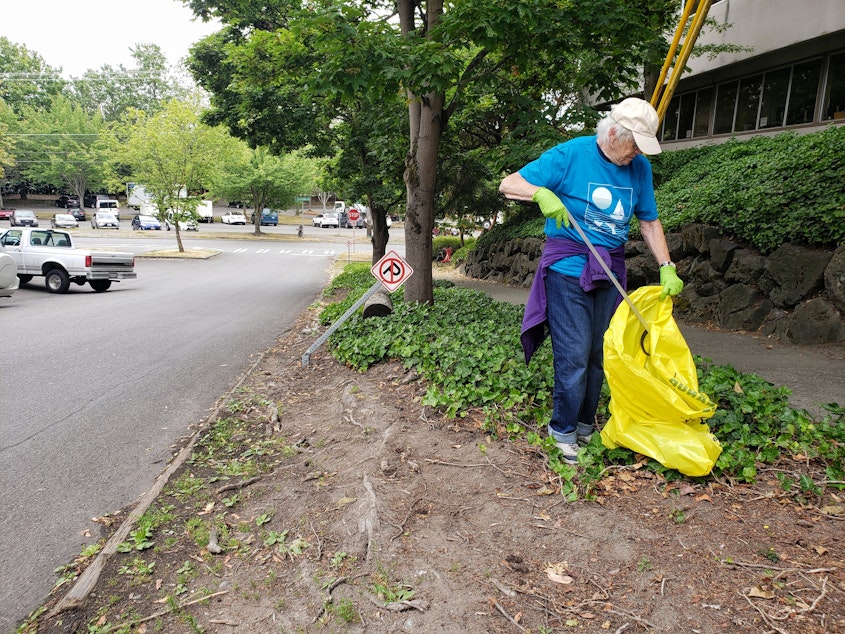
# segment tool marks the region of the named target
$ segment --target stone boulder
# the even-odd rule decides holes
[[[841,246],[835,250],[824,272],[825,287],[830,297],[834,304],[840,311],[845,312],[845,246]]]
[[[832,257],[830,252],[813,250],[790,244],[785,244],[772,253],[767,259],[766,266],[766,272],[776,284],[769,294],[774,304],[780,307],[789,307],[794,306],[811,295],[821,290],[824,286],[824,276],[825,270]]]
[[[785,332],[786,338],[794,343],[807,345],[814,344],[821,344],[845,338],[845,328],[842,322],[842,316],[831,303],[822,298],[817,297],[799,305],[788,319]]]

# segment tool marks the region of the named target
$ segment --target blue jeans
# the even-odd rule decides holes
[[[549,270],[545,282],[547,297],[547,316],[551,337],[554,361],[553,410],[548,432],[558,442],[575,443],[578,435],[587,435],[593,432],[596,411],[603,382],[603,339],[617,303],[618,292],[613,285],[586,293],[580,287],[578,279]]]

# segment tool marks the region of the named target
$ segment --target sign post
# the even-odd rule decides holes
[[[309,365],[311,354],[316,350],[353,314],[374,294],[383,287],[391,292],[397,289],[413,274],[413,270],[407,262],[392,250],[384,256],[370,269],[377,280],[353,305],[314,342],[302,356],[302,366]]]
[[[347,215],[348,220],[351,224],[352,232],[353,251],[354,250],[355,232],[356,224],[360,217],[360,213],[358,209],[354,207],[352,207],[348,210]]]

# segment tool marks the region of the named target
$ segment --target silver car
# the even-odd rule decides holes
[[[96,212],[92,218],[91,223],[92,228],[97,229],[110,228],[115,229],[119,229],[119,222],[113,214],[108,212]]]
[[[51,227],[56,228],[74,228],[78,227],[78,220],[71,214],[56,213],[51,220]]]

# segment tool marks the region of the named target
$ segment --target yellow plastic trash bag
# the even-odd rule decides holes
[[[704,421],[715,413],[715,405],[706,395],[699,392],[696,368],[690,351],[672,316],[672,299],[660,300],[661,287],[647,286],[636,290],[629,296],[649,327],[645,338],[643,325],[627,303],[622,301],[612,318],[604,339],[604,369],[611,396],[609,407],[611,416],[601,432],[602,443],[608,448],[625,447],[656,460],[665,466],[695,477],[709,474],[721,452],[721,446]]]

